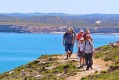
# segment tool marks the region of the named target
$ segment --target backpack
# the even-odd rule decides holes
[[[72,32],[73,38],[75,42],[76,33],[74,32]]]
[[[92,50],[92,46],[93,47],[90,42],[89,40],[89,45],[91,46],[91,50]],[[85,48],[86,44],[86,40],[85,42],[84,49],[87,50]]]

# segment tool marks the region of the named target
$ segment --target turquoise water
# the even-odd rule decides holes
[[[14,69],[16,67],[20,66],[29,62],[36,59],[40,56],[44,54],[63,54],[65,53],[64,48],[62,44],[62,38],[63,34],[25,34],[9,33],[0,33],[0,73]],[[92,34],[93,39],[95,44],[95,48],[99,47],[100,46],[104,45],[111,42],[115,42],[115,41],[119,40],[119,34]],[[75,43],[74,53],[78,52],[77,51],[76,45]]]

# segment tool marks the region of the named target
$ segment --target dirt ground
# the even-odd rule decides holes
[[[83,70],[80,72],[76,72],[78,73],[74,76],[70,76],[65,80],[80,80],[82,77],[90,75],[94,73],[99,73],[104,70],[107,70],[108,69],[110,64],[112,63],[110,62],[106,62],[100,59],[94,59],[93,57],[93,67],[92,65],[93,69],[86,70],[86,66],[85,66],[79,70]],[[58,58],[60,59],[57,61],[62,63],[65,62],[69,60],[72,60],[79,61],[76,54],[72,54],[71,58],[67,60],[63,60],[66,58],[66,55],[64,55]],[[76,66],[79,67],[79,64]]]

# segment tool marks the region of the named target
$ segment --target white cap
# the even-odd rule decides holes
[[[86,30],[87,31],[89,31],[88,27]]]
[[[82,38],[81,36],[80,40],[84,40],[83,36]]]
[[[70,30],[74,30],[73,27],[70,27]]]
[[[88,29],[85,30],[87,31],[85,32],[90,33],[90,30]]]
[[[82,28],[80,31],[81,32],[83,32]]]
[[[70,27],[69,29],[68,27],[68,31],[71,31]]]

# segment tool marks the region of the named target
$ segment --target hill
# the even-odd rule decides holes
[[[118,74],[119,72],[119,42],[115,42],[117,43],[112,43],[108,45],[104,46],[101,47],[96,49],[96,54],[94,56],[94,62],[93,69],[88,71],[85,71],[86,68],[78,68],[79,64],[76,54],[72,55],[72,58],[68,60],[64,60],[64,58],[67,56],[63,55],[56,54],[54,55],[44,55],[39,58],[36,60],[27,64],[14,69],[14,70],[6,72],[2,74],[0,74],[0,80],[81,80],[79,79],[84,80],[118,80],[119,78]],[[87,76],[89,77],[86,77]]]
[[[84,77],[80,80],[119,80],[119,75],[118,77],[119,73],[119,42],[115,42],[117,43],[112,43],[106,46],[101,47],[97,49],[97,54],[96,52],[95,58],[100,58],[106,61],[111,61],[112,63],[109,67],[109,69],[101,72],[100,74],[96,74],[90,75],[86,77]]]
[[[119,19],[119,15],[117,14],[94,14],[78,15],[72,15],[60,13],[25,13],[27,14],[19,13],[1,13],[0,16],[0,24],[3,25],[9,24],[10,25],[16,25],[25,26],[23,25],[28,26],[39,26],[37,27],[44,26],[49,26],[47,27],[53,26],[58,27],[65,26],[80,27],[99,27],[97,28],[102,27],[119,27],[119,23],[118,25]],[[99,23],[97,23],[97,21],[102,21]]]
[[[93,33],[119,33],[119,14],[94,14],[78,15],[74,15],[59,13],[0,13],[0,32],[15,32],[20,33],[24,32],[31,33],[39,33],[46,32],[44,33],[53,32],[65,32],[68,27],[72,27],[74,28],[76,32],[78,32],[80,28],[91,28]]]

